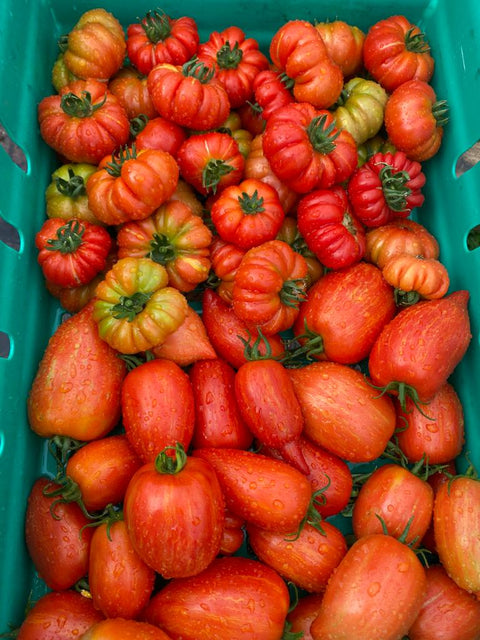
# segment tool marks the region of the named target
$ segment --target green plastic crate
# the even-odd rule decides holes
[[[28,558],[23,535],[24,514],[27,495],[35,478],[48,467],[45,442],[30,431],[26,414],[26,397],[47,341],[60,320],[62,312],[55,300],[46,292],[36,258],[33,238],[44,219],[44,191],[57,164],[55,156],[40,139],[35,110],[42,97],[54,93],[49,76],[58,51],[57,39],[69,31],[84,11],[101,6],[113,13],[125,27],[157,7],[143,0],[137,2],[74,0],[71,4],[60,0],[3,0],[0,4],[0,122],[7,133],[1,138],[0,161],[0,269],[2,282],[0,290],[0,538],[0,633],[21,623],[28,598],[43,589]],[[451,379],[465,407],[467,437],[466,447],[474,464],[480,469],[480,444],[478,434],[480,363],[479,340],[480,306],[480,250],[467,250],[468,231],[480,223],[480,164],[457,177],[458,160],[480,137],[477,113],[480,96],[480,11],[475,0],[456,3],[451,0],[404,0],[399,11],[425,31],[437,64],[432,83],[439,99],[448,99],[450,118],[440,153],[423,165],[427,178],[424,204],[417,219],[428,227],[440,242],[441,258],[451,275],[451,289],[467,289],[471,292],[470,309],[473,338],[469,351]],[[324,20],[342,19],[366,31],[375,22],[395,12],[388,0],[261,0],[257,2],[209,0],[179,4],[171,0],[163,0],[161,8],[172,16],[190,15],[197,21],[202,42],[212,32],[235,24],[243,28],[246,34],[257,39],[266,54],[271,36],[289,19]],[[16,149],[16,165],[8,153]]]

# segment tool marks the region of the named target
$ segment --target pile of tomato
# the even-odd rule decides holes
[[[364,31],[344,22],[287,21],[272,35],[267,54],[238,27],[228,26],[201,43],[195,19],[152,11],[125,29],[114,15],[100,8],[85,12],[64,39],[52,70],[53,93],[38,104],[40,135],[60,160],[45,193],[46,220],[34,239],[47,288],[68,313],[47,344],[28,398],[29,425],[47,443],[58,472],[35,481],[26,507],[25,536],[32,563],[49,590],[29,610],[17,636],[19,640],[136,638],[172,640],[402,640],[473,640],[480,637],[480,486],[473,468],[460,475],[455,464],[465,441],[463,405],[449,379],[471,341],[467,290],[452,291],[436,238],[410,215],[424,204],[424,164],[439,151],[448,108],[431,86],[435,63],[426,36],[403,15],[389,16]]]

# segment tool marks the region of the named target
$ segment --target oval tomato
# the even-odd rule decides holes
[[[124,640],[171,640],[169,636],[156,626],[146,622],[119,617],[108,619],[95,624],[85,633],[82,635],[80,640],[116,640],[121,637]]]
[[[242,418],[235,394],[235,369],[226,361],[221,358],[217,358],[210,360],[203,360],[195,362],[188,372],[192,385],[195,407],[195,427],[192,440],[192,446],[196,448],[209,447],[220,447],[248,449],[253,441],[253,435]]]
[[[277,640],[282,636],[289,605],[289,594],[285,582],[274,570],[260,562],[244,557],[227,557],[214,560],[207,569],[196,576],[181,580],[173,580],[154,595],[146,609],[144,615],[146,620],[164,630],[173,638],[181,638],[185,640],[212,640],[212,638],[227,638],[231,640]]]
[[[371,386],[363,373],[349,366],[332,362],[315,362],[299,368],[288,370],[305,419],[304,435],[319,445],[350,462],[367,462],[372,461],[382,454],[395,429],[395,411],[392,400],[387,396],[380,396]]]
[[[197,457],[186,456],[182,444],[167,448],[159,454],[154,462],[147,463],[136,472],[129,483],[124,502],[124,515],[129,537],[136,552],[145,563],[166,579],[192,576],[198,574],[210,565],[219,552],[224,528],[225,506],[222,490],[214,470],[208,462]]]
[[[83,309],[60,324],[50,339],[40,363],[29,393],[27,404],[29,423],[34,432],[44,437],[63,435],[83,441],[93,440],[108,434],[119,421],[121,410],[120,400],[122,383],[126,374],[126,367],[124,362],[118,358],[117,352],[99,337],[96,323],[93,317],[93,302],[86,305]]]
[[[170,360],[157,358],[143,363],[128,372],[122,385],[121,398],[123,423],[128,440],[143,462],[153,462],[161,451],[168,446],[174,446],[178,442],[188,449],[193,435],[195,415],[193,389],[187,373],[178,365]]]
[[[296,604],[290,611],[287,617],[287,623],[290,625],[289,630],[292,634],[303,632],[302,640],[313,640],[310,631],[311,624],[318,614],[318,610],[323,597],[323,593],[301,595],[297,600]]]
[[[31,606],[15,637],[19,640],[74,640],[81,637],[90,627],[105,617],[95,608],[91,599],[82,595],[78,592],[73,590],[63,590],[61,591],[51,591],[42,596]]]
[[[374,638],[396,640],[405,636],[419,612],[426,589],[426,580],[425,571],[419,559],[409,547],[390,536],[382,534],[372,534],[356,541],[349,549],[332,576],[326,588],[317,616],[311,626],[311,633],[314,640],[322,640],[327,637],[333,640],[345,640],[353,638],[357,640],[370,640]]]

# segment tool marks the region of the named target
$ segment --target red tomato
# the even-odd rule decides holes
[[[248,449],[253,441],[253,435],[244,421],[238,407],[234,389],[235,379],[235,370],[229,363],[221,358],[217,358],[209,360],[201,360],[194,363],[189,372],[194,397],[195,409],[195,427],[192,440],[192,446],[196,448],[209,447],[220,447]]]
[[[135,126],[138,117],[141,120],[150,118],[154,118],[158,115],[153,105],[148,89],[146,75],[139,73],[136,69],[131,66],[124,66],[109,80],[108,85],[109,90],[115,95],[124,108],[131,123],[129,127]]]
[[[480,592],[480,547],[478,543],[480,532],[480,482],[474,477],[455,476],[451,481],[441,484],[436,493],[433,518],[436,549],[441,563],[449,575],[459,587],[478,596]]]
[[[160,116],[157,116],[148,120],[145,125],[135,136],[135,145],[138,150],[147,149],[157,149],[165,151],[175,157],[186,138],[186,133],[184,128]]]
[[[73,590],[50,591],[37,600],[29,610],[16,635],[17,640],[77,640],[94,624],[102,620],[104,616],[94,608],[92,600]]]
[[[396,436],[399,447],[410,462],[419,462],[424,455],[430,465],[445,464],[456,458],[461,452],[464,443],[465,435],[463,406],[455,390],[451,384],[446,382],[434,396],[425,409],[428,417],[418,410],[411,399],[407,398],[405,405],[405,411],[401,408],[398,398],[394,398],[397,414],[397,431]]]
[[[203,295],[203,310],[202,317],[210,340],[217,354],[224,359],[236,369],[247,360],[245,341],[255,348],[260,355],[265,355],[269,349],[272,356],[278,356],[285,353],[284,344],[279,334],[260,337],[258,331],[250,327],[234,313],[233,307],[229,305],[212,289],[206,289]]]
[[[154,595],[144,614],[145,619],[165,630],[172,639],[193,640],[212,640],[212,638],[227,638],[231,640],[277,640],[282,636],[289,605],[289,593],[284,581],[274,570],[260,562],[242,557],[227,557],[217,559],[204,571],[198,575],[187,579],[173,580]]]
[[[471,640],[480,636],[480,602],[475,596],[460,588],[448,575],[442,565],[438,564],[426,568],[427,587],[425,597],[418,615],[408,632],[409,640]]]
[[[318,610],[323,597],[323,592],[316,594],[309,594],[300,596],[295,605],[290,611],[287,617],[287,622],[291,625],[289,630],[292,634],[297,633],[303,633],[302,640],[313,640],[310,630],[311,624],[318,614]]]
[[[117,640],[120,638],[123,640],[171,640],[169,636],[156,626],[146,622],[118,617],[105,620],[93,625],[85,634],[81,636],[81,640]]]
[[[110,432],[119,420],[121,412],[121,387],[126,374],[126,365],[118,356],[117,352],[99,337],[97,325],[92,315],[93,302],[86,305],[83,309],[60,324],[49,341],[32,384],[27,402],[29,423],[34,432],[43,437],[62,435],[84,441],[100,438]]]
[[[432,487],[424,480],[409,470],[397,464],[386,464],[373,471],[361,488],[354,502],[352,518],[352,525],[354,533],[357,538],[374,533],[382,533],[385,526],[389,534],[395,538],[400,539],[412,548],[418,547],[430,524],[432,518],[434,495]]]
[[[194,449],[193,455],[211,463],[218,477],[225,497],[226,505],[233,513],[258,526],[273,531],[288,533],[295,532],[308,511],[312,496],[311,484],[302,473],[287,463],[246,450],[219,448]]]
[[[95,530],[91,542],[88,575],[90,593],[95,607],[103,613],[106,618],[115,618],[119,617],[136,618],[147,604],[151,596],[155,580],[155,572],[138,555],[132,545],[125,522],[115,514],[112,519],[99,525]]]
[[[236,372],[234,384],[235,395],[240,413],[250,431],[260,443],[278,450],[283,458],[297,468],[303,473],[308,474],[308,469],[299,442],[299,438],[305,425],[300,404],[295,394],[294,388],[287,369],[280,363],[272,359],[261,359],[244,363]]]
[[[365,230],[362,223],[353,215],[346,191],[343,187],[337,186],[330,189],[315,190],[302,197],[297,206],[297,220],[298,228],[308,247],[325,267],[332,269],[339,269],[356,263],[365,255],[366,237]]]
[[[323,592],[331,575],[347,552],[347,543],[341,531],[326,520],[317,528],[307,523],[301,530],[298,537],[286,537],[284,533],[268,531],[247,523],[246,528],[249,543],[257,557],[263,562],[274,569],[288,581],[300,588],[313,593]]]
[[[244,519],[232,513],[226,507],[225,514],[225,522],[219,555],[223,556],[227,555],[231,555],[239,551],[244,542],[245,535],[244,530],[244,526],[245,522]]]
[[[467,307],[470,292],[461,290],[436,300],[421,301],[400,311],[383,329],[373,345],[369,359],[369,372],[374,384],[398,395],[403,406],[406,397],[410,396],[416,401],[423,403],[430,401],[446,381],[465,354],[471,340],[470,321]],[[411,358],[411,353],[415,353],[415,360]]]
[[[331,640],[371,640],[376,637],[385,640],[397,640],[407,634],[420,609],[426,589],[426,580],[425,571],[420,561],[411,549],[394,538],[383,534],[372,534],[356,541],[349,549],[332,576],[326,588],[317,616],[310,627],[313,640],[323,640],[327,637]]]
[[[225,506],[221,488],[213,467],[202,459],[186,455],[181,445],[166,448],[154,461],[146,464],[135,473],[128,486],[124,502],[124,517],[133,547],[144,562],[165,578],[193,576],[204,570],[213,560],[219,552],[224,528]],[[170,449],[175,457],[171,458]]]
[[[280,72],[273,69],[268,69],[259,72],[255,77],[253,84],[254,96],[263,117],[266,121],[274,111],[280,107],[295,101],[290,89],[291,82]]]
[[[109,253],[113,245],[111,237],[107,230],[99,225],[73,218],[66,221],[61,218],[48,218],[35,236],[35,244],[38,250],[37,260],[41,267],[44,276],[50,283],[65,287],[73,287],[87,284],[96,276],[105,269]]]
[[[382,454],[395,429],[395,412],[392,400],[387,395],[379,396],[361,372],[349,366],[331,362],[315,362],[289,371],[305,420],[304,435],[316,443],[342,458],[351,462],[370,462]]]
[[[26,545],[34,566],[41,578],[50,589],[56,591],[67,590],[87,574],[90,547],[93,530],[84,526],[90,522],[75,502],[63,503],[60,496],[46,497],[44,490],[60,489],[61,487],[45,477],[40,477],[35,481],[28,498],[25,520],[25,535]]]
[[[133,448],[143,462],[154,461],[157,455],[167,446],[174,446],[179,441],[187,451],[193,435],[195,414],[192,386],[187,373],[173,361],[158,358],[143,363],[129,372],[124,381],[122,389],[122,407],[123,423],[127,437]]]
[[[299,314],[294,325],[294,333],[303,345],[309,338],[315,350],[312,357],[322,360],[329,360],[344,364],[355,364],[367,357],[376,339],[385,325],[394,317],[396,310],[393,289],[382,277],[381,270],[362,261],[341,270],[329,272],[308,289],[307,298],[300,306]]]

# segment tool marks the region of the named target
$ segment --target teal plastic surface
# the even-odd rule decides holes
[[[157,6],[143,0],[132,3],[108,0],[97,3],[85,0],[3,0],[0,5],[0,123],[6,131],[0,151],[0,387],[0,633],[21,623],[29,596],[42,588],[27,555],[23,534],[25,503],[33,481],[46,467],[45,443],[30,431],[26,414],[26,397],[47,342],[62,314],[57,302],[46,292],[36,258],[33,236],[44,220],[44,192],[57,161],[40,137],[36,117],[37,102],[54,92],[49,77],[57,52],[57,39],[69,31],[84,11],[101,6],[113,13],[125,27]],[[467,354],[451,379],[464,405],[466,420],[466,447],[474,464],[480,469],[479,412],[480,353],[479,348],[480,302],[480,250],[468,251],[466,241],[469,230],[480,223],[480,164],[456,178],[455,168],[459,157],[479,139],[478,108],[480,97],[480,11],[475,0],[456,3],[451,0],[403,0],[400,11],[425,31],[437,64],[432,83],[439,99],[447,99],[451,114],[440,153],[423,166],[426,174],[425,203],[417,217],[440,240],[441,258],[451,275],[451,289],[469,289],[473,339]],[[160,7],[172,16],[189,15],[196,19],[202,41],[212,32],[235,24],[259,41],[265,53],[272,35],[286,21],[295,17],[310,20],[342,19],[366,31],[373,23],[392,14],[392,4],[386,0],[284,0],[248,2],[242,1],[205,0],[201,3],[163,0]],[[18,164],[14,163],[6,149],[20,148]]]

